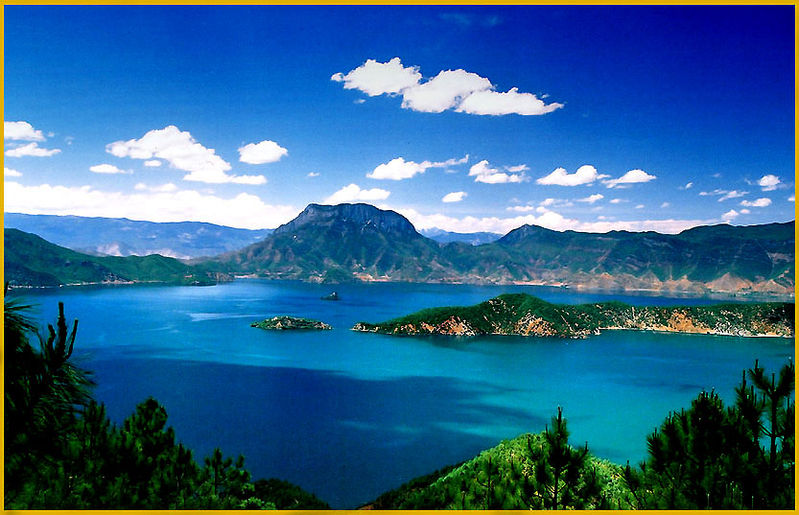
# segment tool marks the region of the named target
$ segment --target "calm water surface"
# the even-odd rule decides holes
[[[76,355],[97,380],[96,397],[105,404],[112,419],[119,423],[150,395],[165,405],[178,439],[193,449],[198,460],[219,446],[226,455],[244,454],[254,478],[278,477],[298,484],[338,508],[353,508],[414,477],[463,460],[520,433],[541,431],[560,405],[564,410],[575,445],[587,441],[594,454],[620,463],[641,461],[646,455],[646,437],[670,411],[686,406],[703,389],[714,389],[730,402],[742,370],[752,366],[756,357],[770,370],[775,370],[795,354],[792,339],[722,337],[617,331],[582,340],[494,338],[400,337],[355,333],[348,329],[357,321],[377,322],[428,307],[473,304],[505,292],[524,291],[554,302],[573,303],[619,300],[638,305],[708,304],[718,300],[587,293],[540,287],[397,284],[336,285],[342,301],[321,301],[331,286],[256,280],[242,280],[214,287],[89,287],[25,293],[26,298],[38,304],[41,321],[54,321],[58,300],[65,302],[67,317],[80,319]],[[249,323],[278,313],[313,318],[332,324],[333,331],[290,333],[271,332],[250,328]]]

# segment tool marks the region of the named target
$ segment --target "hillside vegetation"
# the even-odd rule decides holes
[[[432,308],[381,323],[360,322],[352,328],[357,331],[397,335],[420,335],[429,334],[463,336],[490,335],[507,335],[578,338],[598,333],[603,330],[625,329],[740,336],[769,336],[794,337],[794,303],[733,303],[702,306],[637,307],[618,302],[610,302],[574,305],[550,303],[530,295],[521,293],[501,295],[473,306]]]
[[[114,256],[94,256],[80,253],[51,243],[36,235],[13,229],[6,229],[4,236],[4,261],[5,279],[12,287],[25,286],[53,286],[83,284],[111,284],[151,282],[192,285],[212,284],[225,277],[212,272],[206,268],[190,266],[176,259],[159,255],[118,257]]]

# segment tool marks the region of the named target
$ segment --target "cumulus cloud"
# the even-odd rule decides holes
[[[668,202],[663,202],[660,207],[661,208],[667,208],[671,206],[672,205]]]
[[[470,114],[485,115],[505,115],[509,114],[530,115],[541,115],[549,113],[564,106],[559,103],[553,103],[547,104],[531,93],[519,93],[517,88],[515,87],[504,93],[490,90],[483,90],[477,91],[465,98],[460,104],[456,111]]]
[[[407,67],[403,66],[399,57],[395,57],[386,63],[381,63],[373,59],[368,59],[365,63],[346,74],[336,73],[331,76],[331,80],[344,83],[344,89],[357,89],[371,96],[377,96],[383,94],[395,94],[417,85],[422,77],[417,68],[413,66]]]
[[[656,176],[649,174],[642,170],[638,169],[633,169],[616,179],[607,180],[602,182],[609,188],[613,188],[622,185],[641,183],[645,183],[656,179]]]
[[[9,157],[22,157],[26,156],[41,157],[49,157],[61,152],[61,149],[47,149],[39,147],[37,142],[33,142],[28,144],[10,149],[5,151],[5,155]]]
[[[635,206],[635,209],[643,209],[645,206],[643,204],[639,204]]]
[[[240,156],[240,161],[250,164],[260,164],[276,162],[289,153],[287,149],[282,147],[275,142],[270,140],[265,140],[258,143],[249,143],[238,149]]]
[[[731,210],[725,213],[721,216],[721,219],[728,222],[739,216],[739,214],[736,210],[732,209]]]
[[[776,189],[781,184],[781,180],[775,175],[771,174],[767,174],[760,178],[757,183],[761,187],[763,191],[772,191]]]
[[[535,180],[537,184],[546,185],[575,186],[592,183],[599,179],[609,177],[606,175],[598,174],[597,169],[591,165],[583,165],[577,169],[576,173],[569,174],[564,168],[560,167],[556,169],[548,175]]]
[[[173,183],[168,183],[158,186],[149,186],[144,183],[137,183],[133,188],[138,191],[163,192],[170,192],[177,191],[178,187]]]
[[[25,121],[4,121],[4,140],[31,141],[44,141],[45,139],[42,131],[36,129],[29,123]]]
[[[750,210],[745,208],[740,210],[740,214],[750,214]]]
[[[24,186],[15,182],[5,182],[5,211],[34,214],[71,215],[94,217],[126,218],[159,222],[200,221],[251,229],[273,228],[294,218],[300,211],[292,206],[266,204],[257,196],[243,193],[228,198],[192,190],[181,190],[167,185],[155,188],[141,187],[134,193],[98,190],[90,186],[71,187],[45,184],[34,186]]]
[[[439,228],[445,230],[455,232],[468,232],[483,231],[504,234],[524,224],[532,224],[559,231],[570,230],[586,232],[607,232],[613,230],[624,230],[637,232],[646,231],[654,231],[674,234],[695,226],[709,223],[709,220],[688,220],[666,219],[662,220],[606,221],[584,222],[564,216],[554,211],[545,210],[538,215],[528,214],[505,218],[497,217],[480,217],[468,216],[461,218],[453,217],[439,213],[431,214],[424,214],[414,209],[393,208],[409,219],[417,229]]]
[[[488,160],[482,160],[471,167],[468,176],[475,176],[475,182],[479,182],[491,184],[510,183],[519,183],[528,181],[529,177],[524,172],[514,173],[510,173],[502,172],[495,168],[490,168]]]
[[[182,131],[173,124],[162,129],[151,130],[139,139],[112,142],[106,146],[106,151],[117,157],[129,157],[135,159],[151,160],[154,158],[163,159],[173,168],[188,172],[183,178],[184,180],[218,184],[223,183],[233,183],[253,185],[266,184],[266,178],[261,175],[230,175],[226,173],[231,169],[231,165],[215,153],[214,149],[206,148],[195,140],[188,131]]]
[[[145,160],[143,164],[144,164],[145,167],[158,167],[162,166],[162,162],[159,160]]]
[[[133,172],[128,170],[123,170],[113,165],[109,164],[99,164],[90,167],[89,170],[94,173],[107,174],[128,174]]]
[[[754,201],[743,200],[739,204],[746,207],[765,207],[770,206],[772,202],[770,198],[759,198]]]
[[[4,177],[21,177],[22,173],[16,170],[5,167],[4,168]]]
[[[344,89],[357,89],[372,97],[383,94],[403,96],[402,107],[416,111],[438,113],[448,110],[477,115],[505,115],[509,114],[530,115],[542,115],[563,107],[560,103],[547,104],[531,93],[520,93],[515,86],[506,92],[498,92],[490,80],[477,74],[461,69],[440,71],[435,77],[424,81],[417,66],[403,66],[399,57],[395,57],[384,64],[370,58],[362,65],[345,74],[341,73],[332,74],[331,80],[344,83]]]
[[[795,202],[795,195],[791,195],[787,200],[790,202]]]
[[[323,201],[324,204],[336,204],[346,202],[364,202],[384,200],[390,195],[389,191],[377,188],[369,189],[362,189],[357,185],[353,183],[340,189]]]
[[[593,204],[605,197],[604,196],[600,194],[593,194],[588,197],[580,199],[577,199],[578,202],[582,202],[592,204]]]
[[[515,206],[510,206],[505,209],[508,211],[524,213],[536,211],[537,207],[536,206],[528,205],[519,205]]]
[[[521,165],[511,166],[505,166],[506,170],[512,173],[524,172],[529,170],[529,167],[525,164],[519,164]]]
[[[467,196],[467,192],[459,191],[457,192],[452,192],[445,195],[441,200],[445,203],[450,203],[459,202],[463,200]]]
[[[401,180],[408,179],[418,174],[423,173],[430,168],[444,168],[466,163],[469,157],[467,154],[464,158],[458,159],[451,159],[441,162],[424,161],[420,163],[412,161],[406,161],[401,157],[393,159],[387,163],[379,164],[373,171],[365,176],[369,178],[383,180]]]
[[[307,177],[312,178],[320,176],[320,173],[316,172],[309,172],[307,175]]]
[[[684,185],[685,186],[681,186],[677,189],[683,190],[687,190],[693,187],[693,182],[689,182]]]
[[[626,199],[616,198],[613,199],[609,201],[612,204],[619,204],[627,201]]]

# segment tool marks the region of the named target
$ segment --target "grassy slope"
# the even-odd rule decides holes
[[[495,475],[504,493],[503,509],[541,509],[540,500],[534,496],[529,497],[520,491],[518,473],[530,476],[535,476],[535,469],[528,451],[528,437],[534,446],[539,445],[543,438],[541,434],[523,434],[511,440],[504,441],[495,447],[484,451],[476,457],[459,465],[445,468],[423,477],[417,478],[392,491],[384,493],[368,506],[374,509],[482,509],[484,488],[480,483],[485,483],[484,471],[489,460],[499,469]],[[611,509],[629,509],[629,492],[621,476],[622,467],[589,454],[586,469],[595,471],[602,486],[601,493]]]

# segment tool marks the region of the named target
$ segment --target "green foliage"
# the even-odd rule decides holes
[[[670,414],[658,430],[648,437],[649,457],[637,471],[628,465],[625,470],[625,479],[630,489],[632,502],[639,508],[702,509],[789,509],[794,507],[794,411],[794,366],[791,361],[781,369],[778,379],[773,373],[769,379],[756,361],[754,368],[749,370],[736,390],[736,404],[727,408],[715,392],[702,392],[692,403],[690,409]],[[748,385],[747,374],[752,383]]]
[[[667,307],[633,306],[619,302],[610,302],[574,305],[550,303],[528,294],[519,293],[502,295],[473,306],[440,307],[427,309],[402,317],[376,324],[361,322],[355,326],[359,330],[402,335],[435,334],[555,336],[574,338],[595,334],[604,329],[666,330],[747,336],[769,334],[788,337],[793,335],[795,321],[794,304],[781,302],[721,304],[706,306],[671,306]],[[452,321],[460,324],[461,332],[453,332]]]
[[[56,286],[64,284],[77,284],[111,282],[161,282],[173,284],[202,285],[214,283],[220,276],[209,269],[204,265],[190,266],[176,259],[159,255],[119,257],[111,256],[92,256],[55,245],[35,235],[14,229],[6,229],[4,236],[4,266],[6,279],[14,285],[25,286]]]
[[[552,429],[539,434],[525,434],[483,452],[475,458],[457,466],[448,467],[427,476],[415,479],[395,490],[382,495],[370,506],[375,509],[566,509],[628,508],[627,499],[629,492],[621,480],[622,468],[593,456],[587,451],[587,445],[581,449],[575,449],[568,445],[568,432],[561,411],[553,418]]]
[[[218,448],[200,466],[194,459],[191,451],[176,441],[173,428],[167,426],[167,413],[163,406],[151,397],[138,405],[135,412],[118,427],[110,422],[104,407],[91,400],[87,373],[75,367],[70,360],[75,343],[77,320],[69,330],[61,303],[56,326],[48,326],[48,337],[41,337],[38,351],[30,345],[29,336],[35,333],[35,326],[29,316],[30,305],[5,298],[6,381],[5,386],[5,509],[274,509],[278,506],[300,509],[328,507],[325,503],[289,483],[277,481],[251,483],[250,473],[244,468],[244,457],[226,458]]]

